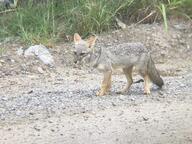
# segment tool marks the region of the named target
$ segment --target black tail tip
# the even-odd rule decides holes
[[[164,82],[162,78],[161,79],[160,81],[157,85],[160,87],[158,88],[162,88],[164,84]]]
[[[144,82],[144,81],[145,80],[141,79],[136,81],[133,83],[137,83]]]

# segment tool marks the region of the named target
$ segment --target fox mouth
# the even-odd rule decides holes
[[[74,56],[74,64],[82,64],[84,61],[84,63],[88,63],[92,65],[91,66],[95,68],[97,67],[101,56],[102,48],[101,48],[96,52],[90,51],[86,53],[78,53],[75,51],[73,52]]]
[[[75,59],[74,62],[75,64],[79,64],[85,59],[88,57],[88,59],[90,59],[90,55],[89,57],[90,53],[82,53],[78,54],[75,52],[74,51],[74,55]]]

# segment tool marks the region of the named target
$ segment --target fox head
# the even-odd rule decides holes
[[[74,36],[75,49],[74,52],[74,63],[79,63],[83,60],[87,59],[91,59],[90,58],[94,51],[94,47],[96,39],[97,39],[96,36],[91,36],[87,39],[89,40],[83,40],[79,34],[77,33],[75,33]]]

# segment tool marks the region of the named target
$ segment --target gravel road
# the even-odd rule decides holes
[[[15,54],[19,44],[9,44],[10,48],[6,55],[0,58],[0,143],[3,144],[97,144],[192,144],[192,60],[191,56],[192,52],[192,44],[190,39],[192,29],[182,30],[171,27],[169,33],[165,34],[162,29],[163,25],[152,24],[154,25],[141,25],[121,31],[117,31],[106,34],[99,37],[97,46],[109,46],[124,42],[129,39],[131,42],[136,41],[140,41],[150,48],[154,59],[166,85],[160,90],[153,84],[151,95],[147,96],[143,94],[143,83],[134,84],[128,93],[124,95],[115,94],[126,84],[125,76],[116,74],[112,78],[113,82],[111,91],[109,95],[98,97],[95,94],[99,87],[102,80],[102,75],[96,71],[85,67],[76,68],[72,66],[71,44],[58,44],[55,49],[50,50],[55,58],[56,64],[55,68],[51,69],[46,67],[36,59],[25,59]],[[135,81],[141,78],[138,76],[133,76]],[[40,67],[42,71],[38,71]]]

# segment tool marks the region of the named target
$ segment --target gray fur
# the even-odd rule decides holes
[[[134,67],[135,67],[141,76],[149,75],[151,81],[156,84],[160,87],[164,84],[162,79],[159,74],[151,58],[150,52],[148,50],[142,43],[126,43],[120,44],[114,47],[108,47],[104,48],[104,47],[100,48],[96,48],[92,50],[86,48],[86,41],[82,42],[76,46],[77,52],[77,57],[79,56],[81,52],[85,52],[85,48],[86,50],[87,55],[85,55],[84,59],[89,59],[89,60],[85,62],[89,62],[91,66],[98,69],[101,72],[109,72],[119,68],[124,69],[128,69]]]

